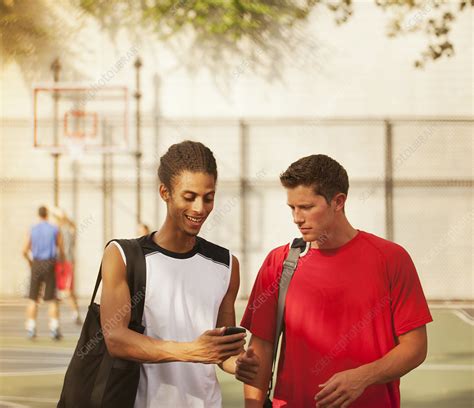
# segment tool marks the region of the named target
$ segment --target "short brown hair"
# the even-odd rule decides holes
[[[39,217],[44,218],[46,218],[48,215],[48,211],[47,207],[43,206],[42,206],[38,208],[38,213]]]
[[[168,151],[160,158],[160,164],[158,170],[158,175],[159,179],[167,188],[171,193],[173,180],[184,171],[201,172],[213,175],[216,182],[217,180],[217,167],[215,158],[211,150],[202,143],[187,140],[169,147]]]
[[[329,204],[333,197],[338,193],[348,194],[349,184],[347,172],[337,161],[323,154],[309,156],[302,158],[291,164],[285,172],[280,175],[280,180],[283,186],[287,188],[294,188],[301,185],[314,187],[315,194],[323,196]]]

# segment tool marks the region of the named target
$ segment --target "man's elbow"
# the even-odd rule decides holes
[[[410,371],[422,364],[426,360],[428,349],[428,339],[425,325],[408,333],[401,338],[400,346],[404,347],[406,358],[408,371]]]
[[[107,331],[109,332],[104,333],[104,339],[106,347],[108,352],[111,357],[118,358],[123,357],[123,348],[124,350],[123,343],[120,341],[123,337],[119,330]]]
[[[418,367],[420,365],[426,360],[427,354],[427,343],[425,342],[417,351],[416,355],[415,353],[414,364],[415,364],[414,368]]]
[[[427,355],[427,341],[425,340],[419,344],[413,345],[410,362],[409,372],[410,371],[421,365],[426,359]]]

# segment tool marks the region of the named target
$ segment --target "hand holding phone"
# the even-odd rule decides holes
[[[224,336],[237,334],[242,333],[246,333],[246,329],[241,327],[229,326],[228,328],[227,326],[223,334]]]
[[[246,333],[245,334],[245,329],[238,327],[222,327],[206,331],[191,343],[191,357],[189,361],[207,364],[216,364],[221,363],[230,357],[239,355],[244,349]]]

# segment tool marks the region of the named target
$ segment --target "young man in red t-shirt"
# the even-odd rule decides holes
[[[400,407],[399,378],[421,364],[425,360],[427,349],[426,324],[432,320],[414,265],[409,255],[401,246],[368,233],[354,229],[346,218],[344,209],[349,185],[347,173],[339,163],[325,155],[314,155],[300,159],[294,163],[280,176],[294,220],[308,246],[302,254],[288,289],[284,318],[284,333],[272,407],[298,408],[309,407],[393,408]],[[285,245],[271,251],[260,269],[241,324],[252,333],[251,345],[260,360],[260,368],[253,386],[245,385],[246,407],[262,407],[270,379],[278,295],[278,284],[289,246]]]

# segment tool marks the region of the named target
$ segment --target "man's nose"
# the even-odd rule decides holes
[[[304,223],[304,219],[300,211],[296,210],[294,210],[293,213],[293,217],[294,223],[299,225]]]
[[[204,204],[202,199],[198,198],[196,198],[193,203],[192,208],[193,212],[200,214],[203,212]]]

